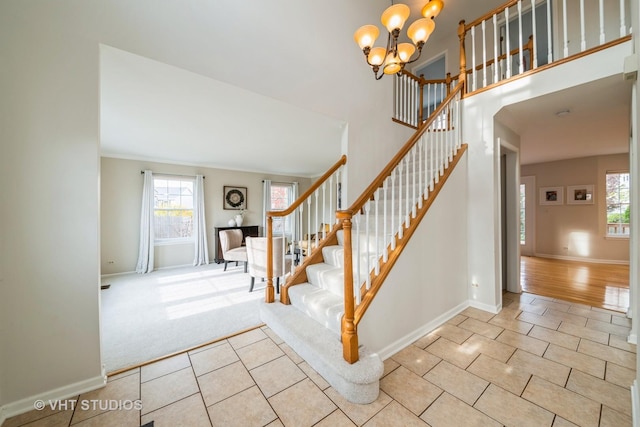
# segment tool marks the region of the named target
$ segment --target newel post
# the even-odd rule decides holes
[[[465,41],[465,37],[466,33],[465,26],[465,20],[460,20],[458,28],[458,35],[460,42],[460,69],[459,80],[466,83],[466,62]]]
[[[343,356],[346,361],[351,364],[357,362],[359,357],[358,348],[358,344],[357,327],[355,323],[355,307],[353,285],[352,235],[351,230],[352,230],[351,215],[347,213],[343,215],[339,214],[339,219],[341,216],[343,223],[344,251],[344,313],[341,325],[341,336],[343,347]]]
[[[267,214],[267,264],[266,268],[267,278],[267,284],[265,292],[265,303],[273,303],[275,300],[275,295],[273,283],[273,240],[272,229],[273,225],[271,216]]]

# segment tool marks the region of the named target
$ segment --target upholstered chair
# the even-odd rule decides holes
[[[222,230],[219,232],[220,244],[222,251],[225,264],[224,265],[224,271],[226,271],[228,262],[236,262],[237,266],[239,261],[244,263],[244,271],[247,272],[247,247],[242,246],[243,234],[241,229],[233,229],[231,230]]]
[[[253,290],[256,278],[267,279],[267,237],[246,237],[248,268],[251,279],[249,293]],[[276,290],[279,294],[279,284],[280,277],[284,277],[291,269],[291,258],[285,256],[284,251],[285,239],[282,237],[273,237],[273,276],[276,280]]]

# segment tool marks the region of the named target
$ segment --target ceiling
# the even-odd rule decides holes
[[[302,176],[318,176],[342,154],[345,127],[362,108],[359,102],[391,84],[389,79],[374,81],[353,38],[354,29],[368,23],[379,24],[379,15],[391,2],[380,0],[326,0],[322,2],[296,2],[292,1],[254,2],[250,7],[240,2],[217,2],[190,0],[187,7],[179,2],[145,3],[114,0],[103,7],[101,18],[107,20],[111,14],[120,24],[117,33],[101,45],[101,153],[107,156]],[[620,79],[592,85],[509,106],[500,112],[500,120],[521,135],[521,159],[526,163],[597,154],[605,145],[597,126],[617,124],[628,117],[629,93]],[[445,41],[455,37],[460,19],[472,20],[504,2],[500,0],[445,0],[445,9],[436,19],[436,30],[425,49],[424,57],[428,58],[440,52]],[[409,0],[414,20],[426,0]],[[552,113],[568,108],[572,113],[560,119]],[[624,147],[607,147],[610,152]],[[391,106],[374,106],[388,109],[391,115]]]

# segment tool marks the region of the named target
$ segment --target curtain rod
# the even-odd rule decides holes
[[[195,175],[176,174],[166,173],[153,173],[154,175],[165,176],[175,176],[180,177],[195,178]],[[144,174],[145,171],[143,170],[139,172],[142,174]],[[203,179],[206,179],[205,175],[204,177],[203,175]]]

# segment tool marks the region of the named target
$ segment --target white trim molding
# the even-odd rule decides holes
[[[499,313],[502,309],[502,305],[501,303],[497,305],[494,306],[476,301],[470,300],[469,302],[469,306],[475,308],[495,314]]]
[[[636,426],[640,426],[640,403],[638,391],[638,382],[636,378],[631,386],[632,414],[632,425],[638,427]]]

